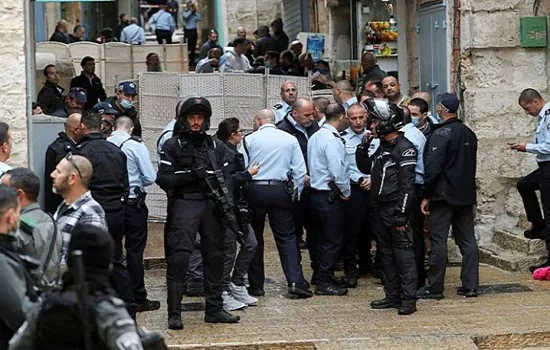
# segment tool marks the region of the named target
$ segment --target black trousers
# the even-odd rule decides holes
[[[375,227],[378,239],[377,249],[379,249],[381,256],[381,260],[386,281],[384,289],[387,298],[394,300],[416,300],[417,274],[414,254],[412,233],[410,229],[404,232],[396,230],[393,223],[393,219],[397,202],[385,202],[380,204]]]
[[[147,297],[144,280],[144,272],[143,257],[145,248],[147,243],[148,231],[147,221],[149,212],[146,204],[140,209],[138,209],[136,203],[130,199],[127,205],[124,218],[125,224],[125,243],[127,267],[132,284],[136,303],[142,303],[146,301]]]
[[[300,261],[300,254],[295,235],[293,204],[291,197],[287,192],[284,185],[258,185],[252,182],[248,192],[248,202],[251,209],[251,224],[256,235],[257,247],[248,271],[248,277],[250,286],[254,288],[263,288],[265,280],[264,263],[264,239],[263,234],[265,226],[265,219],[267,215],[275,240],[284,273],[289,286],[293,283],[303,286],[306,285]]]
[[[345,274],[349,276],[357,273],[357,268],[358,260],[357,258],[359,237],[368,233],[368,224],[369,218],[368,214],[369,196],[369,191],[362,190],[358,184],[351,184],[351,195],[349,201],[345,203],[345,213],[344,234],[342,254],[342,258],[344,263]],[[370,251],[366,254],[370,255]]]
[[[158,44],[163,44],[164,42],[167,44],[172,44],[172,32],[168,30],[155,29],[155,36],[156,34]]]
[[[220,215],[214,202],[210,200],[192,200],[173,198],[169,202],[167,223],[168,227],[165,231],[165,250],[167,265],[166,275],[167,279],[167,293],[168,315],[180,314],[185,282],[189,264],[189,259],[194,247],[197,232],[201,233],[201,247],[204,265],[205,304],[207,313],[214,313],[222,310],[223,306],[222,295],[222,284],[224,260],[224,229],[219,219]]]
[[[366,220],[366,225],[358,238],[357,249],[359,269],[363,271],[376,270],[382,273],[381,256],[378,249],[376,254],[373,258],[371,251],[373,241],[377,241],[375,228],[378,211],[377,203],[369,198],[366,210],[365,218]]]
[[[197,43],[198,36],[197,29],[184,29],[184,36],[186,40],[187,44],[189,60],[189,65],[194,65],[195,63],[195,54]]]
[[[317,220],[320,222],[320,227],[318,239],[318,252],[319,266],[315,281],[318,286],[325,286],[331,283],[331,278],[334,272],[334,268],[340,252],[342,248],[345,210],[345,202],[340,198],[329,204],[328,197],[329,191],[321,191],[313,190],[311,197],[312,205],[315,211]]]
[[[122,262],[122,253],[123,246],[122,241],[125,235],[125,228],[124,221],[125,209],[119,209],[121,210],[109,211],[104,212],[109,231],[114,240],[115,246],[115,254],[113,266],[113,270],[111,276],[111,283],[113,288],[117,294],[127,305],[127,307],[131,315],[135,315],[134,306],[135,302],[135,298],[131,280],[127,269]]]
[[[315,272],[318,267],[318,238],[320,227],[319,229],[320,224],[313,208],[311,200],[312,189],[308,187],[302,191],[300,200],[294,203],[294,214],[297,239],[303,238],[303,228],[306,232],[306,240],[308,252],[310,257],[311,267]]]
[[[424,286],[426,282],[427,274],[425,263],[425,257],[426,251],[425,246],[424,235],[425,217],[421,211],[422,191],[421,185],[416,185],[414,196],[415,196],[411,204],[412,217],[411,220],[411,227],[413,234],[413,241],[415,258],[418,277],[418,289]]]
[[[224,272],[223,283],[225,289],[229,289],[229,285],[232,281],[236,285],[240,286],[244,285],[244,281],[252,260],[254,257],[257,245],[257,241],[256,236],[251,225],[248,225],[248,230],[245,234],[244,241],[241,245],[237,254],[236,232],[227,229],[225,244],[224,242]]]
[[[474,210],[473,206],[464,206],[458,207],[452,206],[443,201],[430,202],[430,214],[427,218],[427,227],[430,237],[431,245],[428,275],[428,285],[431,290],[436,293],[442,293],[444,289],[445,276],[447,261],[447,241],[451,224],[455,241],[459,248],[462,256],[461,276],[462,287],[469,289],[477,289],[479,282],[479,264],[478,247],[474,231]]]
[[[538,164],[539,168],[521,179],[517,184],[518,191],[522,198],[528,221],[532,223],[534,226],[544,228],[544,236],[546,239],[546,245],[548,250],[550,251],[550,162],[542,162]],[[542,211],[544,214],[544,219],[542,213],[536,193],[538,189],[540,192],[542,207]]]

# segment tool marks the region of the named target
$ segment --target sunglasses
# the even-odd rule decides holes
[[[70,162],[70,163],[76,170],[77,171],[80,178],[81,179],[83,178],[80,170],[78,166],[75,161],[74,161],[72,152],[69,152],[65,157],[66,160]]]

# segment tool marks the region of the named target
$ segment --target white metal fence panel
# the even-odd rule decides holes
[[[265,79],[263,75],[242,73],[223,74],[224,92],[223,96],[224,102],[224,115],[223,119],[234,117],[240,119],[241,127],[247,130],[252,130],[253,120],[254,113],[259,110],[265,108]],[[217,128],[218,123],[212,125],[212,127]]]

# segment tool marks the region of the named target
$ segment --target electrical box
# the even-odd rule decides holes
[[[534,48],[547,47],[547,17],[543,16],[539,16],[535,17],[520,17],[520,46],[524,48]]]

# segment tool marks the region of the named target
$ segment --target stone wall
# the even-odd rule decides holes
[[[277,18],[282,18],[282,1],[280,0],[271,1],[257,0],[226,0],[227,22],[227,40],[232,40],[236,35],[237,27],[243,26],[251,38],[253,32],[259,27],[265,25],[269,27],[271,22]]]
[[[24,18],[23,1],[0,0],[0,35],[0,88],[0,120],[9,124],[13,141],[12,155],[9,164],[13,166],[24,166],[27,162],[26,92],[25,60],[24,47]]]
[[[527,141],[531,139],[535,128],[535,118],[526,115],[519,106],[517,100],[521,91],[529,86],[538,90],[548,98],[548,80],[549,72],[547,68],[548,49],[524,49],[519,47],[519,18],[523,16],[532,16],[532,1],[520,0],[462,0],[461,53],[461,62],[464,118],[470,127],[477,133],[479,140],[478,163],[478,220],[477,228],[483,241],[490,239],[493,228],[515,226],[518,216],[523,213],[523,208],[515,186],[518,179],[535,168],[534,156],[516,153],[508,150],[506,143],[514,141]],[[549,1],[542,0],[542,6],[550,10]],[[549,13],[544,9],[539,13]]]

